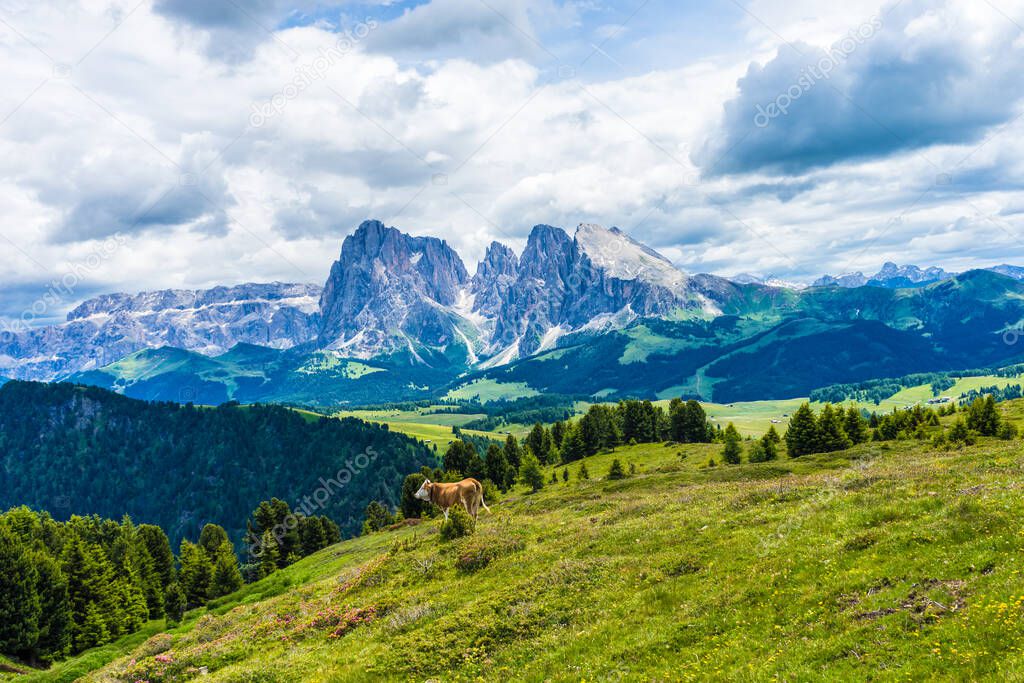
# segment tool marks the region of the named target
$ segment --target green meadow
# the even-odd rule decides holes
[[[1024,550],[1021,442],[984,439],[961,450],[937,450],[917,440],[864,444],[839,453],[732,466],[720,465],[720,445],[647,444],[622,448],[545,472],[558,478],[534,494],[521,487],[490,503],[472,536],[442,542],[436,518],[339,543],[187,616],[184,624],[161,635],[156,629],[69,661],[54,671],[17,680],[63,680],[60,673],[96,666],[82,681],[179,681],[201,675],[208,681],[406,681],[801,680],[1024,680]],[[1024,419],[1024,401],[1012,401],[1001,407],[1019,425]],[[631,474],[619,481],[606,478],[614,458]],[[590,479],[578,478],[584,464]]]

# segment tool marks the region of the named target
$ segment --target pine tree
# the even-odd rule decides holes
[[[625,478],[625,472],[621,463],[618,459],[614,459],[611,463],[607,479],[612,480],[617,480]]]
[[[577,424],[569,424],[563,439],[563,445],[561,450],[562,462],[566,463],[573,462],[587,456],[587,448],[583,438],[582,430],[582,426]]]
[[[378,501],[373,501],[365,508],[365,517],[363,527],[363,535],[370,534],[381,530],[394,523],[393,516],[384,504]]]
[[[535,492],[541,489],[544,484],[544,478],[540,463],[537,457],[529,449],[523,457],[519,472],[519,481],[528,486]]]
[[[97,603],[89,603],[86,608],[81,626],[77,630],[74,646],[79,651],[107,643],[111,640],[112,636],[101,610]]]
[[[843,423],[843,427],[852,444],[858,444],[866,442],[868,439],[867,423],[856,406],[852,405],[845,411]]]
[[[415,495],[427,477],[421,473],[414,473],[405,477],[403,482],[400,506],[401,512],[406,519],[419,518],[426,516],[430,509],[430,503],[416,498]]]
[[[203,549],[187,540],[183,540],[179,550],[179,560],[180,564],[179,579],[190,609],[205,604],[209,598],[213,574],[213,565],[210,557]]]
[[[45,660],[59,659],[68,653],[71,643],[72,625],[68,587],[68,582],[55,558],[41,551],[31,553],[31,561],[38,574],[37,591],[40,603],[39,635],[34,648],[36,656]]]
[[[187,598],[179,583],[175,582],[168,586],[166,590],[164,608],[167,621],[175,624],[180,623],[187,607]]]
[[[550,436],[546,431],[541,423],[536,422],[525,440],[525,446],[531,450],[541,464],[547,464],[549,460],[551,441]]]
[[[223,527],[208,522],[203,528],[200,535],[198,544],[212,559],[222,545],[230,542],[227,534]]]
[[[212,583],[212,597],[216,598],[236,591],[242,587],[243,581],[238,565],[238,561],[233,548],[230,543],[225,541],[214,553],[214,569]],[[317,522],[316,527],[322,529]]]
[[[981,435],[986,436],[995,436],[999,430],[1001,419],[993,396],[989,394],[988,396],[976,398],[968,408],[966,426]]]
[[[804,403],[793,415],[785,436],[789,457],[797,457],[807,454],[819,452],[819,439],[817,422],[815,416],[808,403]]]
[[[443,465],[446,472],[455,474],[466,475],[469,466],[471,454],[476,454],[475,448],[472,445],[460,439],[455,439],[449,446],[443,458]]]
[[[589,479],[589,473],[585,463],[581,463],[581,464],[577,473],[577,477],[580,481]]]
[[[467,467],[465,473],[467,477],[474,478],[481,481],[487,478],[486,462],[480,457],[475,448],[471,447],[468,456]]]
[[[28,650],[37,644],[40,634],[41,602],[37,587],[40,578],[32,563],[25,544],[12,532],[0,525],[0,653],[16,653]]]
[[[72,646],[76,651],[107,642],[111,635],[112,628],[108,627],[108,621],[115,626],[121,617],[115,603],[118,598],[114,589],[115,579],[114,569],[100,546],[85,541],[77,534],[65,544],[61,562],[62,570],[68,582],[72,624]]]
[[[153,561],[153,567],[160,580],[161,587],[165,590],[175,579],[175,559],[166,533],[158,526],[143,524],[137,527],[137,535],[140,541],[144,543],[149,554]]]
[[[767,441],[771,442],[777,446],[777,445],[781,444],[782,440],[775,427],[772,423],[763,438]]]
[[[822,410],[817,422],[818,442],[820,452],[833,452],[849,448],[852,444],[850,437],[844,431],[841,419],[841,414],[833,408],[831,404],[826,404]]]
[[[511,467],[503,449],[496,444],[491,444],[488,449],[486,459],[486,463],[487,477],[503,492],[507,491],[514,482],[514,472],[511,472]]]
[[[261,578],[268,576],[278,569],[280,560],[279,555],[279,547],[271,531],[267,530],[261,535],[259,546],[260,553],[258,565],[258,577]]]
[[[562,480],[567,483],[569,480],[570,476],[567,468],[564,468],[562,472]]]
[[[561,421],[556,421],[552,426],[551,431],[551,435],[553,443],[556,448],[560,449],[562,445],[566,426],[565,422]]]
[[[517,473],[521,465],[521,450],[517,440],[513,435],[509,434],[506,439],[504,450],[505,457],[514,473]]]
[[[725,430],[723,436],[724,442],[723,461],[728,464],[739,464],[742,459],[742,438],[734,426],[730,421]]]

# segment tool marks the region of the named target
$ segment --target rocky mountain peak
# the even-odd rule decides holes
[[[366,356],[408,347],[415,356],[416,345],[444,346],[453,340],[450,317],[445,308],[455,304],[468,281],[468,274],[460,257],[445,241],[431,237],[414,237],[375,220],[364,222],[344,241],[339,259],[333,265],[321,298],[320,346],[333,349],[345,349],[356,356]]]
[[[492,317],[497,314],[505,300],[509,289],[514,285],[519,273],[519,260],[514,251],[505,245],[495,241],[490,244],[483,259],[479,264],[470,285],[470,292],[473,297],[472,310],[488,317]]]

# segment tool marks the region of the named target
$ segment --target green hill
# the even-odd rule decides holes
[[[983,439],[964,450],[939,451],[918,440],[865,444],[840,453],[734,466],[707,466],[721,455],[718,445],[641,445],[586,459],[591,480],[577,480],[578,463],[570,465],[571,482],[548,484],[535,495],[518,488],[482,515],[475,536],[442,543],[433,521],[345,541],[187,617],[184,625],[168,634],[121,645],[120,657],[82,680],[184,681],[205,672],[209,681],[510,680],[547,681],[612,680],[1018,680],[1024,677],[1024,593],[1019,575],[1024,546],[1019,522],[1024,506],[1017,484],[1024,460],[1020,443]],[[615,482],[604,478],[614,457],[636,473]],[[1024,402],[1014,400],[1001,407],[1019,423]],[[18,680],[57,680],[52,674]]]
[[[205,523],[221,524],[237,544],[244,537],[246,518],[260,501],[276,497],[329,516],[349,535],[360,531],[364,506],[376,499],[396,506],[404,475],[437,461],[432,452],[410,438],[354,418],[335,419],[306,414],[278,406],[263,405],[210,408],[142,402],[93,387],[13,381],[0,386],[0,509],[20,505],[48,511],[58,518],[94,514],[116,519],[127,513],[138,522],[160,525],[176,543],[183,537],[196,537]]]

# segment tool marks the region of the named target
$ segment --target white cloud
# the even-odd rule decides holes
[[[221,29],[216,21],[125,2],[67,4],[66,17],[44,4],[26,4],[9,21],[25,38],[0,25],[0,153],[0,234],[18,246],[0,242],[11,256],[0,261],[0,282],[29,286],[58,276],[67,261],[86,257],[103,237],[121,232],[128,243],[90,274],[89,291],[272,280],[322,281],[346,234],[364,218],[375,217],[416,234],[439,234],[461,250],[470,268],[493,238],[519,248],[533,223],[572,226],[584,220],[619,226],[662,250],[689,271],[764,272],[809,279],[825,271],[876,269],[883,259],[965,267],[967,259],[1024,261],[1024,247],[1009,237],[1018,226],[1023,123],[1016,122],[965,160],[975,145],[934,146],[807,172],[794,180],[767,175],[723,176],[695,184],[691,154],[703,144],[752,60],[774,54],[779,39],[747,16],[747,44],[729,44],[684,67],[667,69],[654,64],[641,75],[578,80],[571,72],[553,77],[548,55],[536,56],[532,42],[499,16],[501,37],[487,49],[467,46],[500,27],[478,11],[482,3],[434,0],[350,43],[321,71],[315,60],[339,47],[342,36],[324,22],[250,35],[245,54],[227,59],[208,44]],[[816,16],[807,3],[760,1],[750,8],[786,36],[826,46],[843,27],[873,11],[869,4]],[[564,2],[491,2],[529,35],[548,35],[539,26],[573,27],[574,13]],[[294,86],[305,72],[308,78],[258,128],[251,125],[253,111]],[[973,20],[963,39],[980,55],[986,38],[1004,29]],[[399,35],[451,26],[462,21],[447,37],[421,37],[413,50],[399,49]],[[979,210],[1001,218],[1002,228],[977,217]],[[907,26],[920,31],[931,19],[924,13]],[[936,187],[939,174],[950,174],[951,182]]]

